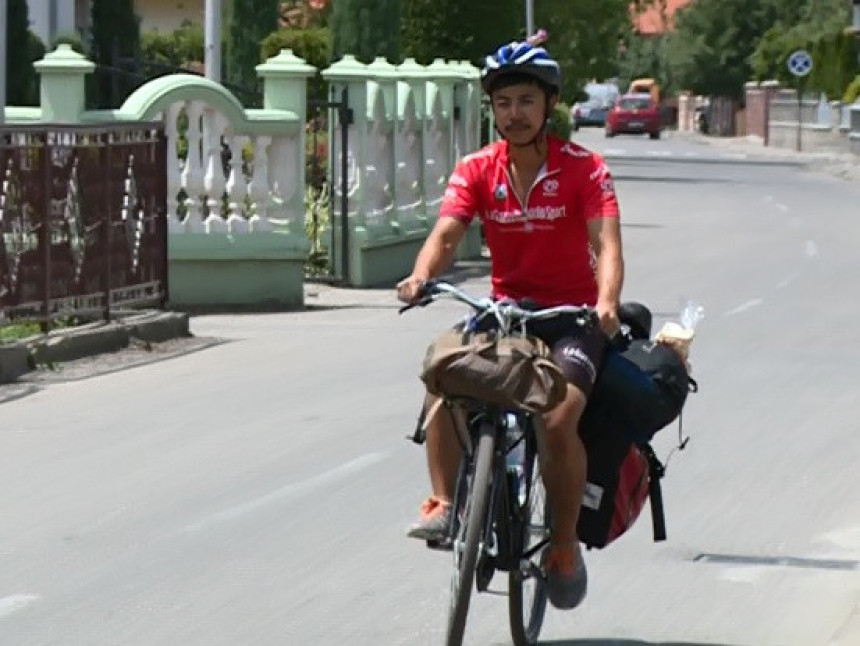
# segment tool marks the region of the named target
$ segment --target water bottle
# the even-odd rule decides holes
[[[508,447],[514,446],[508,452],[506,456],[507,472],[512,475],[516,486],[516,494],[520,504],[524,504],[526,493],[524,479],[525,441],[516,415],[509,413],[506,416],[506,438]]]

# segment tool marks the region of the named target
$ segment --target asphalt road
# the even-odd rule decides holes
[[[407,442],[420,400],[417,369],[429,338],[463,311],[455,304],[442,304],[400,317],[388,289],[341,293],[321,287],[308,301],[321,305],[304,313],[197,317],[191,323],[196,335],[227,337],[231,342],[194,354],[84,381],[57,385],[0,406],[0,511],[0,646],[262,646],[421,645],[443,643],[450,559],[403,537],[427,488],[422,450]],[[698,300],[707,310],[691,357],[702,391],[690,399],[684,425],[693,438],[686,450],[673,456],[664,485],[669,541],[654,545],[646,508],[640,524],[605,551],[586,554],[592,587],[584,606],[572,612],[549,611],[542,643],[558,646],[855,646],[860,642],[860,478],[856,407],[860,346],[851,336],[860,317],[857,293],[860,187],[789,167],[665,162],[660,155],[685,153],[681,143],[618,138],[610,146],[662,151],[652,162],[612,158],[622,205],[628,276],[624,297],[650,303],[660,322],[675,315],[684,297]],[[502,578],[493,583],[499,594],[477,597],[470,613],[466,643],[483,646],[509,643]],[[665,457],[676,440],[672,427],[657,439],[658,452]],[[606,148],[600,132],[585,132],[583,138]],[[486,290],[486,278],[466,283],[475,292]]]

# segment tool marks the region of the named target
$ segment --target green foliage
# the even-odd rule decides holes
[[[570,139],[572,132],[572,125],[569,105],[563,102],[558,102],[555,107],[550,119],[549,132],[566,141]]]
[[[805,49],[811,53],[814,63],[812,73],[801,81],[804,89],[825,94],[832,100],[840,99],[847,86],[860,70],[856,59],[854,37],[844,31],[843,25],[829,20],[801,23],[788,28],[781,24],[771,28],[765,33],[751,59],[755,80],[777,80],[784,85],[795,87],[799,80],[788,71],[787,61],[791,53],[799,49]]]
[[[842,99],[842,103],[847,104],[855,103],[860,97],[860,75],[858,75],[848,86]]]
[[[112,66],[118,62],[115,57],[134,60],[139,56],[140,35],[139,18],[134,14],[134,0],[92,0],[91,7],[92,39],[91,58],[101,66]],[[118,107],[139,83],[133,77],[117,75],[113,77],[103,71],[97,75],[95,83],[95,105],[100,108]]]
[[[522,0],[473,0],[469,3],[458,0],[403,0],[402,23],[403,55],[415,58],[419,63],[427,64],[438,58],[453,60],[467,60],[478,65],[482,64],[483,58],[504,43],[522,37]]]
[[[335,0],[331,14],[332,46],[334,57],[338,59],[347,54],[352,54],[363,63],[370,63],[377,57],[384,57],[390,62],[396,64],[402,61],[400,39],[401,0]]]
[[[203,62],[205,57],[205,35],[202,25],[185,20],[180,27],[169,34],[155,30],[145,32],[141,37],[141,56],[144,61],[151,61],[176,67],[180,67],[190,62]]]
[[[8,105],[23,106],[34,106],[39,104],[38,76],[31,64],[45,55],[45,48],[39,38],[29,31],[29,17],[27,0],[8,0],[6,20],[7,38],[7,86],[6,101]]]
[[[567,102],[573,103],[577,93],[585,83],[591,80],[603,81],[616,75],[619,45],[622,35],[630,30],[630,2],[626,0],[603,0],[599,2],[572,2],[568,0],[544,0],[535,3],[536,25],[547,30],[549,37],[546,47],[560,63],[564,79],[562,98]]]
[[[744,85],[751,77],[750,58],[759,39],[774,22],[776,14],[770,0],[697,0],[676,13],[676,29],[670,38],[668,48],[668,58],[678,86],[698,94],[734,97],[739,98],[743,92]]]
[[[631,81],[638,78],[652,78],[656,80],[664,96],[674,94],[677,89],[672,68],[669,59],[669,49],[670,41],[668,36],[645,37],[633,33],[627,40],[619,59],[618,76],[618,84],[620,89],[625,92]]]
[[[816,70],[808,80],[809,86],[831,94],[843,90],[848,65],[845,43],[835,36],[848,22],[849,5],[843,0],[697,0],[678,12],[676,19],[676,31],[670,36],[667,56],[676,86],[701,94],[730,96],[740,98],[745,82],[752,78],[789,80],[785,62],[791,51],[801,48],[809,49],[817,60]]]
[[[263,61],[275,56],[283,49],[291,49],[295,55],[300,57],[320,71],[328,66],[331,60],[330,31],[324,28],[312,28],[310,29],[284,29],[273,32],[264,39],[261,46],[261,53]],[[309,98],[320,99],[325,99],[326,84],[319,75],[309,81]]]
[[[50,50],[56,49],[59,45],[64,44],[69,45],[73,51],[85,56],[88,55],[87,49],[80,35],[76,32],[66,32],[57,34],[50,44]]]
[[[38,335],[41,331],[41,326],[37,323],[12,323],[0,327],[0,345],[13,343]]]
[[[261,62],[260,55],[262,41],[271,33],[277,30],[279,0],[234,0],[229,7],[227,22],[228,35],[226,57],[226,78],[230,83],[244,87],[256,87],[257,83],[255,68]]]

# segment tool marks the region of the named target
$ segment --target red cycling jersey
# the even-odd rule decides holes
[[[463,158],[452,174],[440,208],[440,217],[454,217],[469,225],[475,215],[481,219],[492,260],[492,286],[494,298],[529,298],[544,307],[562,304],[595,305],[598,293],[592,252],[586,223],[596,218],[619,218],[619,210],[612,177],[602,158],[576,144],[549,136],[547,162],[527,195],[525,208],[515,193],[508,169],[509,162],[507,141],[497,142]]]

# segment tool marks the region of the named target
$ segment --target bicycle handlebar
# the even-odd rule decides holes
[[[518,303],[508,300],[495,301],[489,298],[474,298],[451,283],[439,280],[429,280],[422,283],[417,300],[399,309],[401,314],[415,307],[423,307],[444,297],[448,297],[466,304],[474,309],[478,319],[491,314],[496,318],[502,330],[508,334],[515,321],[522,325],[533,320],[542,320],[565,314],[572,314],[577,320],[577,324],[584,326],[596,323],[596,313],[594,308],[587,306],[561,305],[537,310],[524,308]]]

